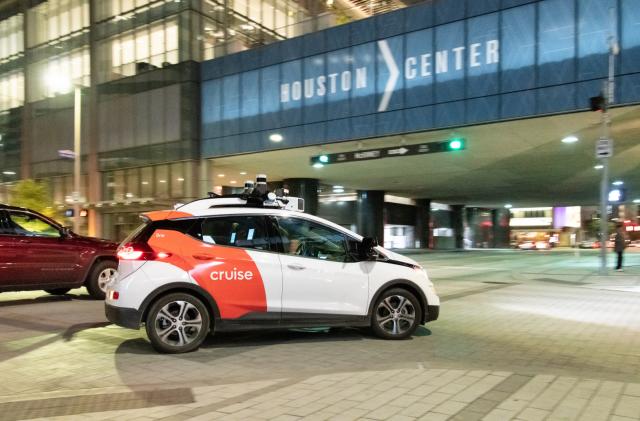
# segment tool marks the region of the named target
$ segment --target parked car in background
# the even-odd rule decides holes
[[[55,295],[64,294],[73,288],[85,286],[91,296],[97,299],[104,299],[107,284],[117,275],[117,244],[110,241],[78,235],[49,218],[32,210],[0,204],[0,292],[7,291],[36,290],[41,289]]]
[[[544,241],[537,241],[525,240],[518,244],[518,249],[523,250],[546,250],[550,248],[550,244],[548,242]]]
[[[579,248],[586,249],[593,249],[600,248],[600,243],[599,241],[594,239],[589,239],[591,240],[585,240],[580,242],[578,246]]]

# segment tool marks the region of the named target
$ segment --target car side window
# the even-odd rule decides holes
[[[1,210],[0,211],[0,235],[15,235],[15,232],[11,224],[7,213]]]
[[[9,225],[13,230],[16,235],[30,236],[47,237],[60,237],[61,235],[59,229],[43,219],[35,215],[29,213],[18,211],[9,211],[9,216],[8,221]]]
[[[263,216],[238,215],[236,216],[225,216],[204,218],[198,226],[190,231],[191,235],[206,243],[228,246],[262,250],[268,251],[270,249],[267,232]]]
[[[305,219],[290,217],[277,217],[280,235],[282,238],[282,245],[285,254],[314,258],[329,261],[344,262],[351,261],[350,254],[348,253],[346,236],[338,231],[320,224]]]

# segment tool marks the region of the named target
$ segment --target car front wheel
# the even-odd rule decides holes
[[[164,353],[183,353],[192,351],[198,348],[203,342],[210,330],[210,315],[202,301],[192,295],[185,293],[173,293],[160,298],[151,306],[145,321],[147,334],[154,348],[158,351]]]
[[[92,298],[105,300],[107,284],[116,278],[118,265],[115,261],[105,260],[95,264],[91,270],[89,277],[86,282],[86,287]]]
[[[406,339],[414,333],[420,322],[422,314],[421,306],[417,298],[410,292],[404,289],[396,288],[383,292],[374,305],[372,319],[372,329],[377,336],[386,339]]]

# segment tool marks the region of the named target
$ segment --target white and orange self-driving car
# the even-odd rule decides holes
[[[137,329],[144,323],[151,343],[159,352],[176,353],[187,352],[198,348],[209,333],[241,329],[352,326],[370,326],[377,336],[389,339],[403,339],[411,336],[419,325],[439,318],[439,298],[424,269],[413,260],[377,246],[375,239],[360,236],[331,222],[302,212],[303,200],[286,196],[285,192],[267,193],[265,179],[260,177],[255,188],[248,182],[244,194],[211,197],[194,201],[173,210],[149,212],[142,217],[146,221],[119,246],[119,277],[107,287],[106,318],[121,326]]]

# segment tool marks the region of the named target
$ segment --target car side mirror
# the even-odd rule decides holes
[[[378,245],[377,239],[370,237],[364,237],[360,244],[359,253],[359,257],[363,260],[372,260],[376,255],[375,249]]]
[[[72,232],[70,228],[65,226],[61,228],[60,233],[62,238],[66,238],[71,237],[71,234]]]

